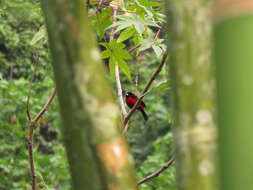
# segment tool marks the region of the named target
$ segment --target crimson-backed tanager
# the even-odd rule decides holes
[[[124,92],[123,90],[123,94],[125,95],[125,101],[129,108],[132,108],[138,100],[138,97],[132,93],[130,92]],[[145,121],[149,120],[148,119],[148,117],[144,110],[146,106],[144,102],[142,100],[141,103],[139,105],[137,109],[141,112],[143,116]]]

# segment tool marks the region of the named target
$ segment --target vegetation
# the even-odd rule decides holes
[[[0,0],[0,159],[0,190],[21,190],[25,189],[56,190],[82,189],[85,185],[89,190],[96,189],[182,190],[216,190],[220,184],[222,190],[248,189],[252,188],[252,153],[250,149],[252,145],[252,87],[252,50],[252,3],[246,0],[238,1],[233,0],[219,1],[211,8],[212,0],[179,0],[175,1],[145,0],[89,0],[85,1],[77,0],[70,1],[64,0]],[[149,118],[146,123],[136,108],[126,108],[123,91],[132,92],[145,102]],[[218,152],[216,148],[216,114],[218,117]],[[112,154],[114,145],[118,146],[119,160]],[[216,112],[215,93],[217,93],[218,111]],[[211,62],[216,64],[216,74]],[[214,84],[217,79],[217,92]],[[54,98],[55,88],[58,92]],[[120,168],[118,163],[124,163]],[[218,168],[215,160],[219,161]],[[110,109],[105,106],[109,104]]]
[[[55,86],[43,16],[39,2],[27,0],[21,2],[17,0],[10,1],[4,0],[1,4],[0,34],[1,44],[0,58],[1,80],[0,86],[1,114],[1,141],[2,146],[0,153],[1,158],[0,171],[0,189],[30,189],[30,177],[29,160],[26,139],[28,133],[27,106],[27,100],[29,96],[29,109],[31,117],[35,116],[46,102],[51,92]],[[112,64],[119,62],[122,84],[125,90],[139,94],[161,60],[161,55],[165,47],[163,40],[165,34],[163,29],[164,17],[162,13],[163,3],[143,1],[129,2],[129,13],[125,14],[123,7],[118,12],[117,22],[112,27],[112,11],[110,7],[104,7],[94,15],[98,2],[91,2],[89,14],[89,19],[93,28],[97,35],[105,65]],[[169,102],[166,96],[168,85],[165,68],[164,68],[154,82],[150,91],[145,97],[149,119],[147,123],[143,123],[141,114],[135,113],[132,117],[127,137],[135,162],[138,179],[141,179],[158,169],[169,160],[172,154],[172,134],[169,133],[171,120],[169,112]],[[52,104],[39,121],[37,130],[34,135],[34,153],[37,182],[41,189],[70,189],[70,179],[66,154],[63,145],[62,125],[59,113],[58,99],[55,99]],[[171,167],[155,179],[140,186],[141,189],[154,189],[175,188],[174,167]],[[115,39],[108,43],[108,39],[111,32],[111,28],[115,28]],[[113,68],[108,78],[115,87]],[[113,55],[125,55],[117,58]],[[108,48],[112,48],[110,54]],[[135,12],[139,14],[130,13]]]

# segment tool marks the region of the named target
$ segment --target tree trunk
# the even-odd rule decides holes
[[[217,69],[218,111],[219,137],[219,144],[221,189],[227,190],[250,189],[253,187],[253,153],[252,149],[253,145],[253,99],[253,89],[252,85],[253,81],[253,5],[252,1],[242,0],[238,1],[232,0],[218,1],[214,8],[215,21],[214,36],[215,47],[214,58]]]
[[[170,54],[169,63],[170,76],[172,85],[174,115],[175,121],[173,129],[174,134],[175,154],[177,177],[179,190],[217,190],[216,169],[216,134],[214,97],[215,81],[213,71],[213,66],[210,59],[211,55],[211,36],[210,5],[208,1],[198,0],[177,0],[175,1],[167,1],[167,16],[169,36],[168,45]]]
[[[85,5],[83,1],[79,0],[42,0],[42,7],[45,15],[48,32],[51,51],[53,59],[53,67],[55,75],[58,96],[60,104],[61,115],[63,120],[63,131],[73,184],[73,189],[78,190],[101,190],[105,189],[130,190],[136,189],[136,182],[131,161],[122,134],[120,117],[118,107],[115,103],[112,95],[112,91],[106,79],[98,49],[97,50],[95,39],[89,26],[88,20],[85,14]]]

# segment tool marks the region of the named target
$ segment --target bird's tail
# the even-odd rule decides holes
[[[143,116],[145,121],[149,120],[148,119],[148,115],[146,114],[144,110],[140,109],[141,112]]]

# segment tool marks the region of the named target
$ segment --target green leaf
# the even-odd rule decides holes
[[[152,86],[151,91],[156,90],[160,91],[158,92],[163,92],[169,88],[169,82],[170,81],[166,80],[164,81],[163,81],[159,83],[153,87]]]
[[[115,69],[116,61],[114,57],[112,57],[114,56],[110,57],[109,64],[110,73],[112,78],[114,78],[115,74]]]
[[[154,42],[153,43],[153,38],[148,38],[144,40],[142,41],[144,42],[142,42],[140,47],[138,48],[137,52],[139,53],[140,52],[148,49],[152,47],[150,46],[152,46]]]
[[[123,73],[127,76],[130,81],[132,80],[131,77],[130,71],[128,66],[126,62],[124,60],[120,60],[119,62],[118,60],[118,64]]]
[[[33,37],[30,43],[31,46],[32,44],[32,46],[41,40],[46,38],[46,28],[44,24],[43,26],[41,26],[39,30]]]
[[[148,26],[158,27],[161,28],[150,18],[146,18],[144,19],[139,16],[139,15],[131,14],[129,14],[125,15],[120,15],[116,17],[121,21],[114,23],[108,27],[106,28],[108,29],[116,27],[115,33],[120,31],[133,25],[134,25],[135,28],[140,35],[148,28]]]
[[[111,50],[114,50],[121,49],[125,48],[125,44],[121,43],[117,43],[116,40],[113,40],[109,42],[109,46]]]
[[[141,44],[143,40],[143,37],[137,33],[136,33],[133,38],[132,40],[135,45]]]
[[[152,45],[152,47],[154,51],[158,57],[162,54],[163,50],[158,46],[154,45]]]
[[[119,21],[115,23],[114,23],[108,27],[107,26],[106,30],[117,27],[116,31],[115,29],[115,33],[116,33],[132,25],[132,23],[128,21]]]
[[[126,28],[131,26],[133,24],[129,22],[130,23],[125,23],[119,26],[115,31],[115,33],[116,33]]]
[[[132,56],[128,53],[129,52],[124,49],[115,49],[115,53],[118,58],[127,60],[131,60],[132,58]]]
[[[144,9],[147,14],[151,17],[153,17],[153,16],[152,12],[147,9],[148,8],[144,6],[137,0],[135,0],[136,4],[140,7]]]
[[[103,39],[105,32],[108,26],[110,26],[112,24],[112,20],[110,14],[111,16],[112,12],[110,9],[104,9],[104,10],[100,12],[100,11],[96,14],[90,18],[91,20],[92,27],[94,28],[97,34],[99,40]]]
[[[108,44],[109,43],[103,42],[101,42],[98,44],[106,48],[107,48]]]
[[[137,31],[140,35],[144,32],[145,28],[145,27],[142,23],[138,23],[138,22],[134,24],[134,26]]]
[[[152,20],[146,20],[148,19],[144,20],[143,19],[143,23],[146,25],[155,27],[162,28]]]
[[[120,35],[117,40],[118,43],[122,42],[128,39],[132,36],[134,35],[135,31],[132,27],[130,27],[120,33]]]
[[[111,52],[107,50],[106,50],[101,53],[101,57],[104,59],[109,58],[111,56]]]
[[[126,75],[129,80],[131,80],[131,76],[129,68],[125,60],[129,60],[133,58],[132,57],[125,49],[124,50],[125,46],[123,43],[117,43],[116,40],[113,40],[108,43],[99,43],[107,49],[102,52],[102,58],[110,58],[109,63],[110,72],[112,76],[113,77],[114,77],[115,71],[115,65],[118,64],[123,73]]]

